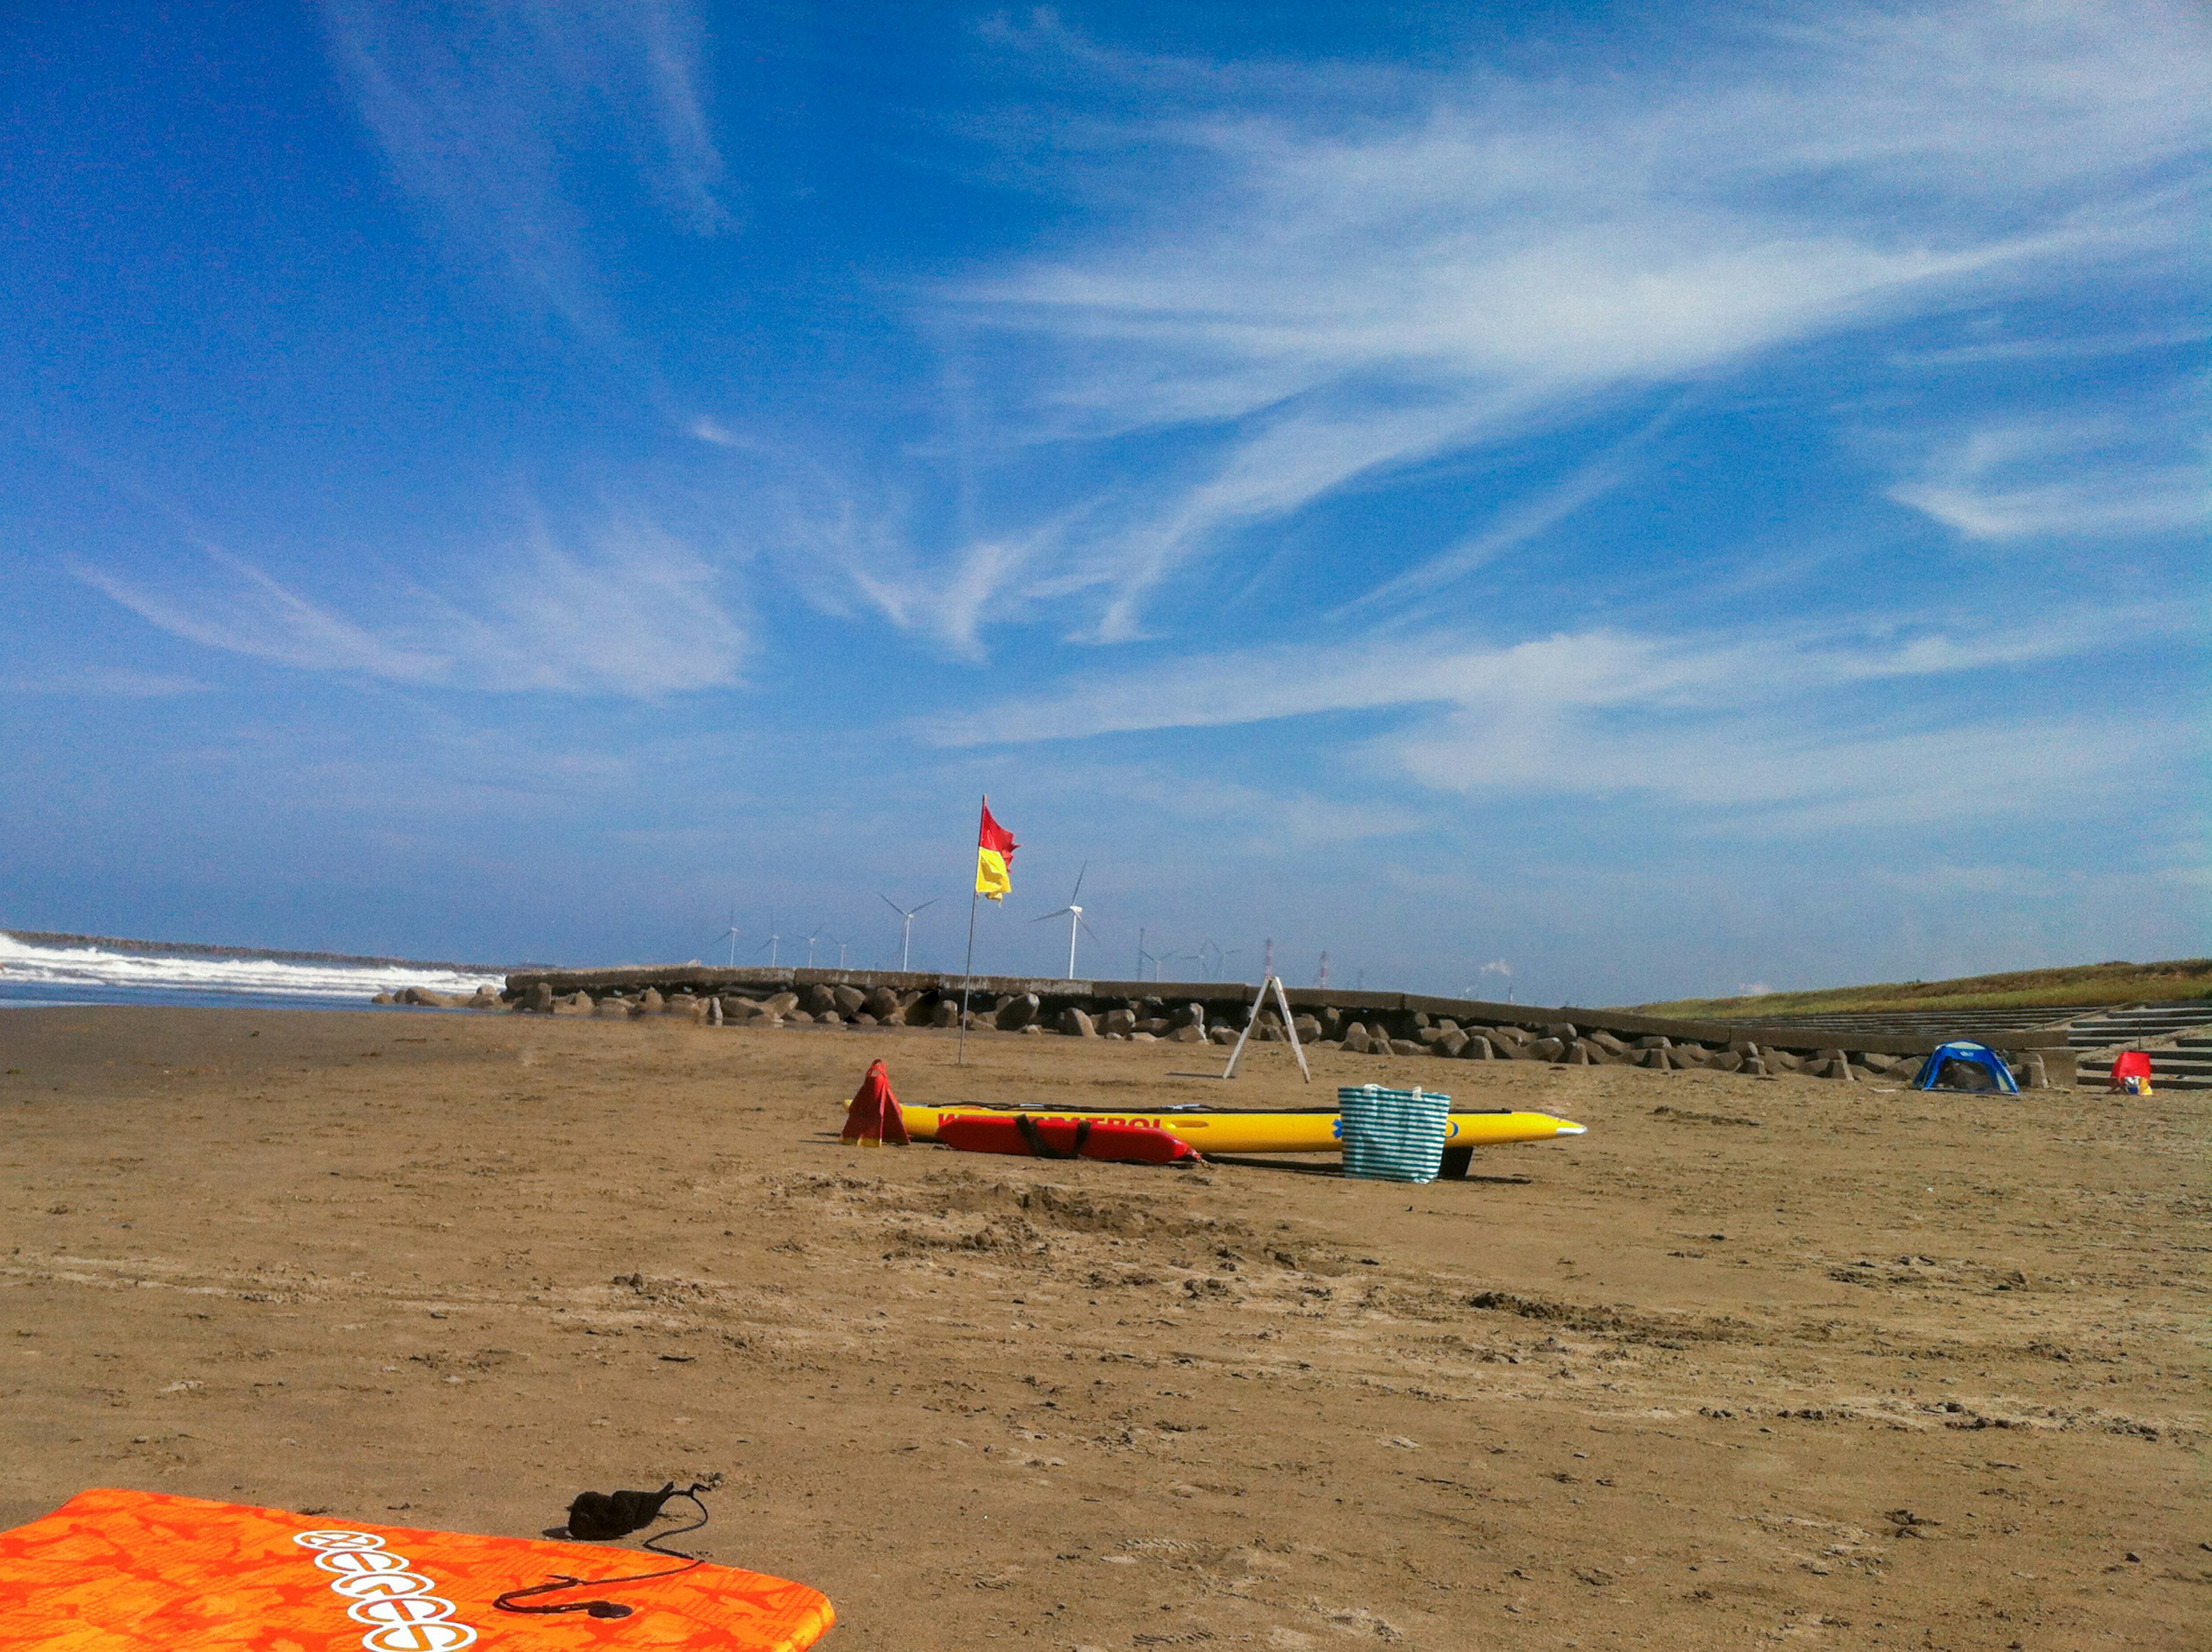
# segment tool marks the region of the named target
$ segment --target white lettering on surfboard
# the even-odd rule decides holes
[[[295,1534],[295,1545],[314,1552],[314,1566],[332,1576],[331,1589],[349,1601],[348,1616],[369,1627],[361,1643],[367,1652],[459,1652],[478,1641],[478,1631],[454,1619],[455,1605],[431,1593],[436,1586],[429,1577],[411,1570],[409,1559],[389,1550],[383,1538],[374,1534],[342,1529],[320,1529]]]

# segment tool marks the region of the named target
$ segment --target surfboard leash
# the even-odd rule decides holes
[[[599,1619],[626,1618],[637,1608],[605,1599],[521,1605],[532,1597],[579,1589],[621,1587],[676,1576],[705,1564],[703,1558],[661,1546],[672,1540],[705,1527],[711,1516],[699,1494],[716,1488],[721,1477],[718,1474],[679,1491],[672,1480],[659,1491],[582,1492],[570,1505],[569,1531],[572,1536],[596,1541],[625,1535],[657,1520],[665,1503],[680,1497],[690,1501],[698,1511],[698,1520],[647,1540],[641,1547],[684,1564],[647,1573],[602,1578],[586,1578],[556,1573],[544,1582],[507,1591],[493,1602],[499,1611],[527,1615],[552,1615],[580,1612]]]

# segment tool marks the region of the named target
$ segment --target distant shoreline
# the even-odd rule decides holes
[[[210,959],[239,959],[444,970],[454,973],[501,975],[522,970],[542,970],[558,967],[528,963],[497,965],[264,948],[215,945],[57,932],[0,929],[0,934],[27,944],[95,947],[111,951],[150,955]]]

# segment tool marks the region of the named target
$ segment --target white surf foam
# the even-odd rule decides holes
[[[470,993],[485,984],[498,991],[504,984],[502,976],[417,966],[320,963],[254,958],[206,958],[167,954],[132,953],[91,946],[33,945],[0,932],[0,995],[10,986],[132,989],[157,991],[250,994],[266,997],[366,1001],[376,993],[413,987],[447,993]]]

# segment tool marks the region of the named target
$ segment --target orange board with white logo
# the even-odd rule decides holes
[[[587,1590],[634,1608],[623,1619],[520,1616],[495,1607],[498,1595],[564,1573],[608,1578],[667,1564],[658,1557],[624,1550],[387,1527],[150,1493],[104,1489],[86,1491],[50,1516],[0,1534],[0,1637],[9,1652],[461,1652],[468,1647],[592,1652],[626,1647],[663,1652],[797,1652],[815,1643],[836,1621],[830,1601],[803,1584],[712,1564],[629,1587]]]

